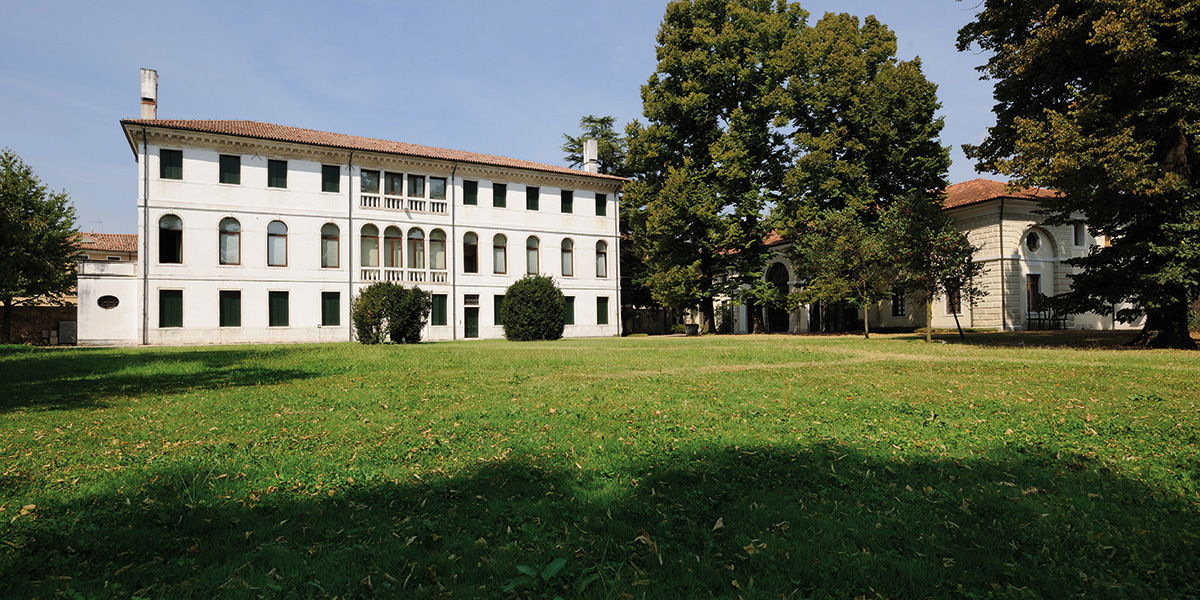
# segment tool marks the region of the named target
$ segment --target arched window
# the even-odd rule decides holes
[[[219,264],[226,265],[240,265],[240,224],[237,219],[230,217],[225,217],[219,223]]]
[[[425,268],[425,240],[423,231],[418,228],[413,228],[408,231],[408,268],[414,268],[421,269]]]
[[[561,263],[562,275],[565,277],[569,277],[573,276],[573,240],[566,238],[562,241],[561,248]]]
[[[506,253],[507,241],[506,237],[502,234],[496,234],[493,239],[493,261],[495,274],[503,274],[507,273],[507,251]]]
[[[273,221],[269,223],[267,230],[268,236],[268,266],[287,266],[287,227],[282,221]]]
[[[536,275],[539,271],[539,239],[533,235],[527,238],[526,250],[527,266],[527,273]]]
[[[464,235],[463,244],[464,272],[469,273],[478,273],[478,237],[474,232],[469,232]]]
[[[402,257],[403,235],[400,229],[394,226],[389,226],[384,231],[384,261],[383,266],[390,268],[398,268],[403,266]]]
[[[168,214],[161,217],[159,221],[159,263],[182,264],[182,237],[183,233],[182,220],[175,215]]]
[[[340,231],[337,225],[332,223],[328,223],[321,227],[321,266],[327,268],[337,268],[340,264]]]
[[[361,243],[361,267],[379,267],[379,230],[374,224],[366,224],[361,229],[360,241]]]
[[[596,245],[596,277],[601,278],[607,278],[607,243],[601,239]]]
[[[431,232],[429,241],[430,261],[430,268],[437,270],[446,270],[446,235],[441,229],[436,229]]]

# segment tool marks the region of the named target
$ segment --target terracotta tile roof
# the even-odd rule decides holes
[[[124,252],[134,253],[138,252],[138,236],[134,234],[85,233],[80,233],[78,245],[84,250],[99,251]]]
[[[130,127],[141,126],[151,126],[164,128],[315,145],[345,149],[368,151],[417,157],[532,170],[616,181],[625,181],[621,177],[595,173],[553,165],[505,157],[342,134],[243,120],[182,120],[160,119],[122,119],[121,123],[128,133]]]
[[[947,209],[980,203],[986,201],[1003,197],[1010,198],[1033,199],[1033,200],[1055,196],[1057,192],[1053,190],[1041,188],[1020,188],[1009,190],[1007,183],[988,179],[979,178],[950,185],[945,189],[946,199],[944,205]]]
[[[782,244],[786,242],[781,235],[776,231],[772,230],[764,237],[763,244],[768,247]]]

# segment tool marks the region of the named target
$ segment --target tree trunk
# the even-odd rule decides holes
[[[750,317],[751,333],[760,334],[767,332],[764,325],[763,312],[764,307],[750,298],[746,304],[748,313]]]
[[[926,299],[926,314],[925,343],[932,343],[932,325],[933,309],[932,305],[934,296],[930,295]]]
[[[7,344],[11,342],[12,317],[13,311],[12,298],[4,298],[3,303],[3,311],[2,324],[0,324],[0,343]]]
[[[863,331],[865,339],[869,339],[870,335],[869,322],[869,308],[866,302],[864,300],[863,316],[864,326]]]
[[[960,336],[960,339],[965,340],[965,335],[961,326],[958,312],[954,312],[954,316],[956,327]]]
[[[703,300],[700,307],[701,317],[700,329],[701,333],[711,333],[715,331],[715,309],[713,299],[710,297]]]
[[[1189,306],[1187,302],[1181,301],[1162,308],[1147,310],[1145,325],[1137,337],[1130,341],[1128,345],[1145,348],[1197,349],[1197,345],[1190,335],[1188,324],[1188,316]]]

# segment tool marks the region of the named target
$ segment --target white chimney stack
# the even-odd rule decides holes
[[[140,117],[143,119],[157,119],[157,97],[158,75],[156,70],[152,69],[143,68],[140,70],[141,80],[140,90],[141,108]]]
[[[583,140],[583,167],[586,172],[593,173],[598,173],[598,140],[591,138]]]

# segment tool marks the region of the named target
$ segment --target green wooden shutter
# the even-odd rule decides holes
[[[507,184],[499,183],[493,183],[493,207],[506,207],[507,189]]]
[[[606,216],[607,208],[607,198],[606,194],[597,193],[595,199],[595,212],[596,216]]]
[[[609,322],[609,297],[599,297],[597,300],[597,324],[602,325],[607,325]]]
[[[573,191],[567,190],[561,190],[561,213],[569,214],[573,212]]]
[[[436,326],[443,326],[447,324],[447,296],[443,294],[432,295],[431,325]]]
[[[182,179],[182,150],[177,150],[159,149],[160,178],[165,179]]]
[[[340,292],[322,292],[321,296],[322,306],[322,326],[340,326]]]
[[[463,201],[464,205],[478,205],[478,182],[474,181],[464,180],[463,185]]]
[[[575,325],[575,297],[568,296],[565,297],[564,310],[564,323],[567,325]]]
[[[182,327],[183,295],[182,290],[159,290],[159,327]]]
[[[526,191],[526,206],[527,210],[536,211],[539,209],[539,200],[540,188],[532,186],[527,186]]]
[[[287,161],[283,160],[268,160],[268,187],[277,188],[287,188]]]
[[[502,325],[502,308],[504,299],[504,295],[495,295],[493,303],[494,307],[494,325]]]
[[[340,167],[336,165],[322,165],[322,191],[335,193],[340,191]]]
[[[269,326],[276,327],[284,327],[289,325],[289,293],[285,291],[269,291]]]
[[[219,325],[222,327],[237,327],[241,326],[241,291],[223,290],[219,292]]]
[[[240,156],[232,155],[219,155],[219,182],[225,184],[240,184]]]

